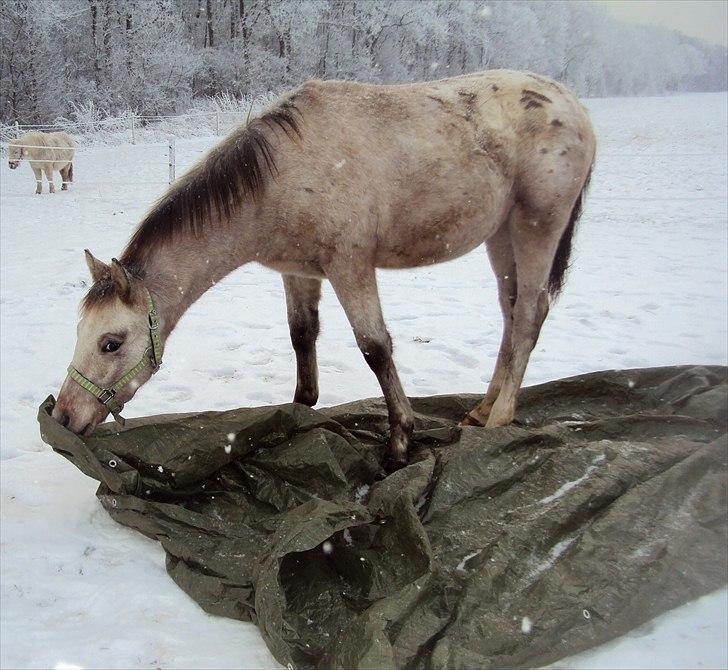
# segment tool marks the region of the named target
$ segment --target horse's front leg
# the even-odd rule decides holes
[[[410,438],[413,428],[413,413],[400,381],[394,364],[392,342],[384,322],[376,282],[375,269],[371,266],[356,268],[350,263],[337,263],[335,267],[326,268],[327,275],[352,327],[358,345],[367,363],[376,375],[384,395],[388,410],[390,433],[384,467],[389,473],[407,464]]]
[[[297,362],[297,381],[294,402],[312,406],[318,401],[318,372],[316,356],[316,340],[319,333],[319,322],[318,307],[321,291],[321,280],[291,275],[283,275],[283,280],[286,298],[288,320],[291,339]]]
[[[42,170],[31,163],[31,167],[35,178],[36,183],[36,187],[35,194],[42,194]]]
[[[43,168],[49,188],[49,193],[55,193],[55,188],[53,174],[53,170],[52,166]]]

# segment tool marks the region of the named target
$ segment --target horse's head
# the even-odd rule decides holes
[[[18,167],[22,158],[27,155],[27,149],[18,146],[11,143],[8,147],[8,164],[10,169],[14,169]]]
[[[148,292],[141,280],[133,277],[115,258],[109,266],[97,260],[86,250],[86,259],[94,283],[82,305],[75,349],[68,375],[61,388],[51,416],[75,433],[89,435],[111,412],[119,412],[122,406],[132,398],[139,387],[149,379],[161,361],[161,347],[157,327],[157,317]]]

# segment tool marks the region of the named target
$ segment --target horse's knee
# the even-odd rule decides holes
[[[393,347],[391,338],[388,332],[384,331],[383,335],[376,337],[361,335],[356,336],[357,343],[369,367],[377,374],[384,371],[390,363],[392,359]]]

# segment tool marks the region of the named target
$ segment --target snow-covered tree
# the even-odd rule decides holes
[[[58,117],[79,113],[100,115],[132,110],[139,114],[168,114],[186,110],[194,98],[221,95],[237,96],[282,90],[313,77],[396,83],[443,77],[495,67],[533,70],[561,80],[583,95],[622,95],[655,94],[685,90],[725,90],[727,83],[727,51],[661,28],[625,24],[612,17],[598,3],[564,0],[289,0],[1,0],[0,7],[0,120],[48,124]]]

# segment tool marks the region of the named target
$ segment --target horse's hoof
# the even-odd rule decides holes
[[[467,426],[481,427],[485,427],[484,423],[477,419],[469,412],[461,421],[458,425],[462,427]]]

